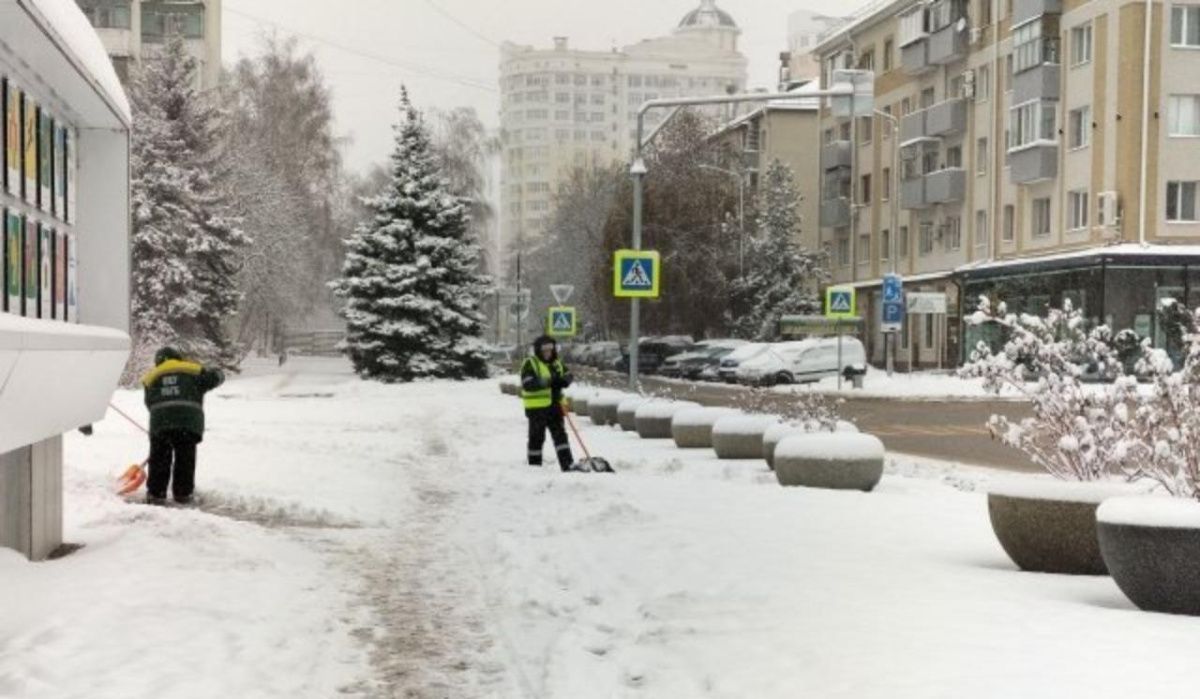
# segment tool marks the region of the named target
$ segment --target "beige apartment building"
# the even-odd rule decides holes
[[[701,0],[700,6],[686,14],[671,35],[612,50],[581,50],[571,48],[567,38],[555,38],[553,49],[543,49],[506,43],[501,50],[501,214],[502,238],[508,246],[520,248],[543,233],[552,208],[552,198],[560,179],[574,167],[628,160],[634,144],[637,110],[644,101],[657,98],[709,95],[741,91],[746,86],[747,60],[738,50],[739,27],[730,15],[717,7],[714,0]],[[647,131],[668,114],[667,109],[648,113]],[[713,116],[730,114],[726,107]]]
[[[896,357],[901,365],[956,364],[979,339],[981,331],[962,322],[982,293],[1018,312],[1039,313],[1068,299],[1091,319],[1163,342],[1155,313],[1166,297],[1200,306],[1200,216],[1197,212],[1200,155],[1200,5],[1137,0],[900,0],[873,8],[821,42],[816,51],[827,86],[838,69],[857,68],[874,71],[875,108],[898,119],[898,135],[888,117],[841,119],[822,109],[822,241],[831,251],[835,282],[858,286],[869,351],[876,362],[884,357],[879,329],[881,276],[894,269],[905,277],[905,291],[938,291],[946,297],[947,315],[909,315]]]
[[[819,121],[820,100],[815,97],[802,98],[804,93],[816,88],[818,84],[815,80],[794,90],[798,97],[794,100],[783,100],[762,105],[722,126],[713,136],[727,145],[739,157],[727,173],[743,190],[744,209],[749,213],[759,192],[759,178],[776,159],[791,168],[801,199],[798,209],[801,218],[800,245],[811,250],[819,250],[821,243],[819,220],[820,190],[820,171],[817,166],[821,147]],[[744,223],[746,235],[753,231],[754,222],[751,218]]]
[[[139,62],[145,51],[152,51],[169,37],[177,35],[183,36],[190,53],[200,62],[199,87],[204,91],[219,85],[221,72],[221,0],[75,0],[97,31],[123,83],[127,83],[130,69]]]

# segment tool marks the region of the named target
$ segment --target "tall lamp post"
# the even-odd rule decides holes
[[[732,176],[737,180],[739,188],[738,212],[739,222],[739,238],[738,242],[739,262],[739,276],[744,276],[744,270],[745,208],[745,177],[743,172],[707,164],[700,164],[700,168],[722,173]]]
[[[737,94],[707,97],[654,99],[643,103],[638,109],[635,142],[635,153],[630,170],[634,183],[633,202],[632,249],[641,250],[643,197],[644,179],[648,172],[643,157],[644,146],[663,128],[675,113],[682,107],[748,103],[763,103],[782,100],[829,98],[844,98],[849,100],[853,111],[853,96],[856,91],[855,84],[844,82],[827,89],[816,90],[802,94],[788,93],[769,93]],[[629,349],[630,353],[630,387],[636,389],[638,382],[638,338],[640,315],[640,306],[638,298],[633,298],[631,305]],[[672,107],[677,108],[662,121],[648,139],[644,139],[646,114],[649,110],[661,107]]]

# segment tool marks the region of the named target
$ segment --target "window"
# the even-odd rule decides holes
[[[1196,212],[1196,201],[1197,181],[1170,181],[1167,186],[1167,220],[1174,222],[1192,222],[1197,221]]]
[[[992,21],[992,0],[979,0],[979,12],[978,10],[979,24],[982,28],[991,25]]]
[[[81,0],[79,4],[83,12],[95,28],[131,29],[131,0]]]
[[[204,38],[204,5],[199,2],[183,3],[147,2],[142,4],[142,39],[149,42],[159,42],[170,36],[180,36],[191,39]],[[543,85],[548,83],[548,76],[540,76],[533,80],[533,84]]]
[[[883,50],[883,69],[885,72],[893,69],[895,48],[893,39],[889,38],[885,40]]]
[[[965,81],[965,75],[961,73],[951,78],[947,94],[947,98],[956,98],[963,97],[965,93],[964,89]]]
[[[1091,114],[1090,105],[1072,110],[1069,114],[1068,124],[1069,148],[1074,149],[1086,147],[1090,144]]]
[[[889,259],[891,241],[889,229],[883,229],[880,234],[880,260],[885,261]]]
[[[840,136],[840,140],[845,141],[851,141],[851,122],[847,121],[841,124],[839,128]]]
[[[836,254],[838,265],[844,267],[850,265],[850,241],[848,236],[842,236],[837,239],[836,244]]]
[[[989,245],[990,241],[988,227],[988,218],[986,210],[977,210],[975,218],[975,243],[976,247],[986,249]]]
[[[1042,102],[1036,101],[1023,104],[1010,110],[1012,123],[1009,148],[1014,149],[1033,144],[1039,141],[1054,141],[1056,137],[1055,127],[1056,119],[1056,108],[1054,102]]]
[[[892,172],[891,168],[883,168],[881,175],[881,186],[880,188],[882,201],[889,201],[891,197],[892,176]]]
[[[1092,58],[1093,44],[1093,34],[1092,23],[1088,23],[1071,29],[1071,66],[1077,66],[1090,62]]]
[[[990,66],[985,65],[980,67],[976,70],[975,91],[975,96],[978,101],[985,101],[989,99],[991,94],[991,70]]]
[[[936,99],[935,90],[932,86],[922,91],[920,97],[920,104],[922,109],[930,107],[934,105]]]
[[[874,48],[861,54],[858,63],[858,69],[870,71],[874,70],[875,58]]]
[[[948,147],[946,153],[946,168],[962,168],[962,147],[959,146]]]
[[[948,217],[944,223],[945,239],[945,245],[947,250],[952,251],[960,250],[962,242],[961,219],[958,217]]]
[[[928,33],[928,16],[925,8],[921,7],[916,10],[903,15],[899,18],[898,37],[898,42],[901,47],[914,43],[926,37]]]
[[[1021,72],[1045,63],[1058,63],[1058,22],[1053,15],[1044,15],[1038,19],[1019,26],[1012,31],[1013,40],[1014,72]]]
[[[870,262],[871,258],[870,249],[870,234],[860,234],[858,237],[857,262],[864,263]]]
[[[1200,47],[1200,5],[1176,5],[1172,7],[1171,24],[1171,46]]]
[[[933,222],[922,222],[920,225],[919,248],[919,255],[924,256],[931,254],[933,250]]]
[[[1036,238],[1047,237],[1051,234],[1051,200],[1048,198],[1037,198],[1032,201],[1032,212],[1031,228],[1032,236]]]
[[[866,144],[872,142],[873,130],[873,117],[859,117],[858,136],[861,144]]]
[[[860,194],[860,203],[865,204],[870,204],[871,200],[871,174],[866,174],[861,177]]]
[[[1068,191],[1068,230],[1075,230],[1086,229],[1088,225],[1089,191],[1085,190]]]
[[[1014,67],[1014,61],[1013,54],[1006,54],[1005,65],[1006,70],[1005,75],[1006,91],[1011,92],[1013,87]]]
[[[1006,243],[1015,241],[1015,207],[1012,205],[1005,205],[1003,215],[1003,239]]]
[[[897,243],[898,251],[897,257],[900,259],[906,259],[908,255],[909,245],[908,226],[901,226],[899,229],[899,235]]]
[[[988,138],[977,138],[976,157],[976,171],[977,175],[985,175],[988,170]]]
[[[882,137],[885,139],[890,139],[893,134],[893,130],[898,129],[898,122],[889,119],[882,123],[881,124]],[[893,105],[885,105],[881,111],[888,116],[893,116]]]
[[[906,116],[912,112],[912,102],[910,97],[906,97],[901,100],[901,109],[900,116]]]
[[[935,172],[939,169],[938,162],[938,152],[935,150],[929,150],[924,152],[922,158],[922,173],[925,174]]]
[[[1169,135],[1174,136],[1200,136],[1200,95],[1170,95],[1168,103],[1168,113]]]

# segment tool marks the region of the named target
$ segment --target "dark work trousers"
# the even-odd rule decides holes
[[[528,459],[531,466],[542,466],[542,454],[546,430],[550,432],[560,466],[564,470],[568,469],[574,461],[564,426],[564,419],[559,406],[552,406],[547,408],[530,410],[526,410],[529,426],[528,449]]]
[[[200,438],[190,432],[178,430],[167,430],[151,437],[151,442],[147,491],[150,496],[158,498],[165,498],[168,484],[172,485],[172,494],[175,500],[185,500],[193,495],[194,487],[194,477],[196,461],[196,448]]]

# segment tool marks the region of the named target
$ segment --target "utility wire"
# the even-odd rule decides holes
[[[449,12],[434,2],[434,0],[425,0],[426,4],[428,5],[438,13],[476,38],[496,48],[500,48],[500,44],[489,37],[478,31]]]
[[[361,50],[324,37],[301,31],[281,24],[273,20],[236,9],[226,4],[225,11],[256,23],[273,27],[298,37],[302,38],[340,50],[344,52],[414,73],[424,77],[492,93],[498,92],[497,88],[473,78],[444,72],[419,64],[400,60]]]

